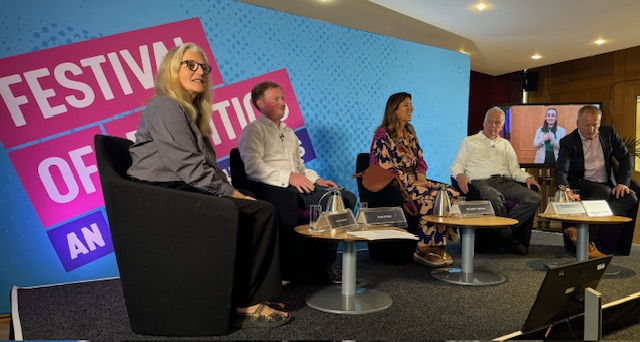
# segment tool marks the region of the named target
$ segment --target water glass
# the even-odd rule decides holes
[[[309,219],[310,217],[309,227],[310,231],[318,231],[317,224],[318,221],[322,212],[322,206],[320,205],[310,205],[309,210]]]

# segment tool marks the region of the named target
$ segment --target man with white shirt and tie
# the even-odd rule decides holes
[[[458,187],[465,195],[469,192],[469,184],[477,189],[481,199],[490,201],[497,216],[515,218],[519,223],[509,228],[502,228],[494,230],[494,235],[500,238],[498,249],[502,251],[505,248],[516,254],[522,255],[527,254],[528,249],[516,236],[515,232],[520,229],[531,230],[529,220],[540,206],[541,195],[531,189],[532,185],[539,189],[539,185],[533,176],[520,168],[515,151],[510,143],[498,135],[505,125],[505,113],[500,107],[493,107],[486,112],[483,124],[483,130],[476,134],[465,138],[462,142],[456,157],[451,167],[451,176],[456,179]],[[508,211],[505,205],[506,200],[512,200],[516,202],[515,206]],[[526,188],[518,183],[526,183]]]
[[[571,200],[606,200],[614,214],[632,218],[636,215],[635,210],[638,199],[634,191],[629,188],[633,169],[633,156],[625,145],[612,126],[601,125],[602,112],[599,108],[591,105],[582,107],[578,112],[577,129],[560,140],[560,148],[555,171],[555,183],[566,192]],[[595,258],[604,256],[597,248],[593,242],[597,236],[597,225],[591,225],[589,237],[591,241],[588,251],[589,258]],[[575,244],[577,239],[577,232],[575,227],[565,227],[564,231],[568,238]],[[620,165],[617,174],[613,174],[612,169],[614,157]],[[572,189],[580,189],[579,197],[572,193]],[[632,239],[628,235],[625,239]]]

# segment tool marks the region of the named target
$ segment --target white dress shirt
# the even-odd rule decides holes
[[[313,183],[320,178],[315,171],[306,168],[301,157],[299,140],[293,131],[282,121],[279,127],[272,121],[267,118],[264,114],[260,114],[259,118],[246,126],[241,133],[238,142],[239,151],[245,165],[245,170],[249,179],[280,187],[288,187],[290,174],[296,172],[304,175]]]
[[[456,157],[450,169],[451,175],[455,180],[458,174],[463,173],[470,181],[477,180],[488,179],[493,175],[501,175],[515,180],[519,182],[525,182],[528,177],[532,177],[532,175],[522,170],[519,165],[516,154],[512,146],[506,139],[500,137],[490,140],[481,130],[478,134],[464,138],[462,142]]]

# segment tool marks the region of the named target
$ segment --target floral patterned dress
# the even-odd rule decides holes
[[[423,216],[432,214],[434,200],[438,190],[442,184],[434,182],[434,187],[417,186],[411,185],[417,173],[426,174],[428,166],[423,158],[423,152],[419,145],[417,137],[410,133],[404,139],[392,139],[385,128],[380,128],[375,133],[370,149],[370,164],[376,164],[396,174],[403,183],[418,209],[419,215],[419,236],[420,240],[417,247],[420,253],[432,246],[446,246],[448,239],[455,241],[459,239],[456,229],[430,223],[425,220]],[[447,185],[447,190],[454,199],[460,195],[457,191]]]

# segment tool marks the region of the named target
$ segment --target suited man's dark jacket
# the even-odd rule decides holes
[[[630,185],[633,169],[633,157],[612,126],[606,125],[600,125],[598,136],[604,153],[605,164],[607,175],[607,179],[614,185],[619,184]],[[582,142],[577,128],[560,140],[560,148],[556,164],[555,175],[555,181],[557,185],[566,185],[570,187],[574,184],[582,180],[584,176],[584,158]],[[612,160],[613,156],[619,163],[619,170],[616,175],[612,175]]]

